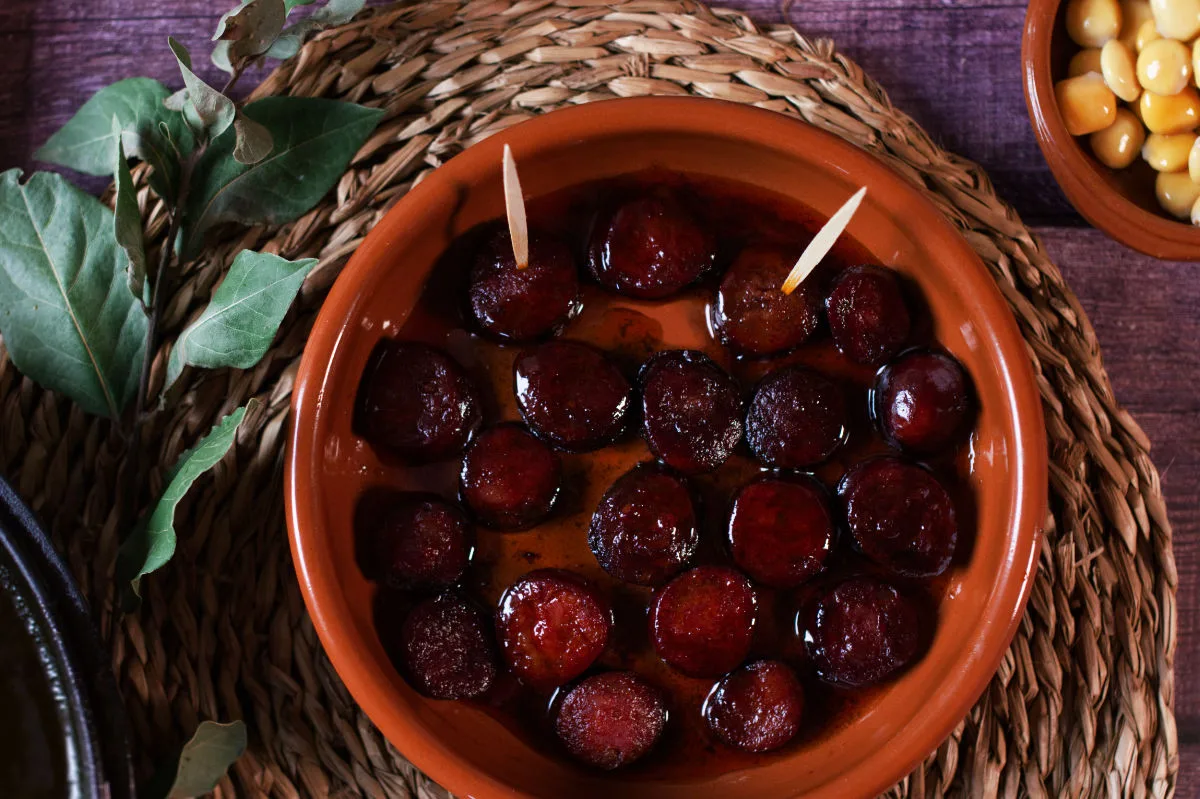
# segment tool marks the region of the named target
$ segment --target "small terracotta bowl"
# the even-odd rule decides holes
[[[901,778],[948,735],[980,696],[1015,633],[1031,586],[1046,509],[1047,453],[1040,402],[1024,341],[993,279],[964,240],[914,187],[866,153],[797,120],[756,108],[694,98],[644,98],[609,101],[556,111],[495,135],[448,162],[413,189],[375,226],[335,283],[315,323],[296,379],[286,479],[288,521],[296,570],[316,630],[348,690],[389,740],[419,769],[457,795],[478,797],[755,797],[872,797]],[[862,184],[870,191],[848,231],[863,248],[919,285],[929,305],[935,338],[966,365],[981,405],[969,455],[977,521],[964,561],[947,574],[930,647],[922,659],[884,690],[870,696],[847,723],[761,761],[761,765],[714,775],[691,770],[599,774],[574,766],[557,752],[515,734],[477,704],[428,700],[413,692],[389,661],[371,618],[374,589],[356,565],[353,538],[355,503],[369,487],[402,483],[403,473],[380,462],[350,428],[356,390],[372,347],[409,317],[431,268],[453,238],[482,221],[503,216],[501,156],[504,143],[512,144],[526,196],[535,197],[581,183],[654,167],[735,180],[799,199],[828,217]]]
[[[1069,59],[1078,49],[1067,35],[1064,21],[1066,3],[1059,0],[1029,0],[1022,47],[1025,95],[1031,122],[1040,147],[1059,185],[1081,215],[1112,238],[1142,253],[1167,260],[1200,261],[1200,228],[1167,216],[1161,209],[1155,197],[1153,169],[1139,157],[1129,169],[1113,170],[1096,161],[1085,142],[1070,135],[1063,122],[1054,91],[1054,84],[1066,76]]]

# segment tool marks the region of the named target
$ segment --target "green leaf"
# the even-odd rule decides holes
[[[317,23],[322,26],[334,26],[344,24],[350,21],[365,6],[365,0],[329,0],[324,6],[313,12],[308,19]]]
[[[218,423],[194,448],[183,455],[172,470],[166,490],[149,516],[121,545],[117,557],[116,572],[119,583],[129,583],[135,595],[140,596],[140,582],[142,577],[153,572],[169,562],[176,549],[177,538],[174,526],[174,517],[177,506],[197,479],[218,463],[231,448],[238,429],[250,408],[256,405],[256,400],[251,400],[247,405],[234,411]]]
[[[114,169],[114,180],[116,187],[114,206],[114,234],[116,242],[124,252],[126,257],[125,271],[129,288],[134,297],[145,303],[146,258],[144,248],[142,222],[130,171],[122,142],[118,136],[116,161]],[[119,122],[114,116],[113,127],[119,134]]]
[[[227,73],[232,73],[234,70],[230,58],[230,48],[232,43],[227,41],[219,41],[215,43],[212,53],[210,55],[211,62],[219,69]]]
[[[161,104],[170,92],[157,81],[142,76],[119,81],[100,90],[81,106],[79,111],[36,152],[34,157],[42,161],[68,167],[89,175],[108,176],[112,171],[118,136],[111,124],[115,116],[122,130],[144,136],[154,132],[159,122],[164,121],[169,112]],[[145,159],[145,155],[133,146],[129,146],[130,154]]]
[[[263,126],[249,118],[239,111],[234,121],[235,139],[235,145],[232,153],[235,160],[242,164],[247,165],[255,164],[268,156],[273,148],[273,138],[270,132]]]
[[[174,780],[167,794],[168,799],[184,799],[209,794],[232,765],[243,753],[247,745],[247,734],[245,725],[241,720],[226,724],[207,721],[201,722],[193,736],[183,747]]]
[[[246,369],[256,365],[264,356],[305,277],[318,260],[310,258],[292,262],[275,255],[244,250],[235,257],[228,274],[216,290],[204,312],[180,334],[169,358],[164,390],[174,383],[186,365],[208,368],[232,367]]]
[[[209,139],[217,137],[231,126],[235,115],[235,105],[231,100],[196,76],[191,68],[191,57],[186,48],[172,37],[168,37],[168,43],[177,59],[187,92],[187,105],[184,112],[186,118],[188,107],[192,110]]]
[[[163,101],[168,118],[158,123],[155,129],[156,135],[142,138],[151,145],[142,148],[140,157],[153,167],[148,179],[151,188],[174,209],[179,199],[179,178],[182,159],[192,153],[195,146],[194,136],[182,113],[168,110],[170,97]],[[180,90],[185,98],[187,90]]]
[[[111,122],[115,118],[120,126],[120,135],[128,156],[141,159],[153,167],[149,180],[152,188],[161,196],[174,202],[180,159],[192,151],[194,142],[178,108],[173,111],[167,102],[170,98],[168,90],[158,82],[149,78],[130,78],[101,89],[86,102],[69,122],[49,139],[35,154],[36,158],[98,176],[111,175],[118,136]]]
[[[268,57],[280,59],[290,58],[298,52],[306,36],[319,29],[343,24],[351,20],[365,5],[365,0],[328,0],[326,5],[316,10],[309,16],[284,29],[267,52]]]
[[[285,7],[288,13],[298,7],[312,4],[316,0],[285,0]]]
[[[182,88],[164,98],[162,102],[165,107],[170,110],[182,113],[187,105],[188,93],[186,88]]]
[[[231,73],[233,64],[266,52],[280,34],[286,21],[287,11],[283,0],[248,0],[240,6],[222,16],[213,39],[229,42],[228,48],[218,48],[214,50],[213,63]]]
[[[20,169],[0,173],[0,322],[0,330],[16,368],[43,386],[67,395],[90,413],[116,418],[136,393],[148,321],[143,308],[127,287],[122,255],[115,239],[113,213],[98,200],[72,186],[58,174],[36,173],[22,186]]]
[[[158,128],[159,135],[154,147],[144,148],[141,158],[152,167],[148,177],[149,185],[159,197],[166,201],[169,207],[174,208],[179,200],[179,186],[180,164],[183,157],[191,153],[194,146],[194,139],[181,114],[175,113],[175,124],[160,122]]]
[[[292,97],[269,97],[245,106],[244,115],[265,127],[275,141],[271,155],[254,165],[239,164],[232,156],[236,138],[230,130],[210,144],[197,166],[184,219],[184,253],[196,253],[205,231],[220,222],[231,221],[247,225],[264,223],[278,226],[307,212],[335,185],[356,152],[382,117],[382,110],[324,99]]]

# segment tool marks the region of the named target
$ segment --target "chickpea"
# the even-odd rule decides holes
[[[1137,81],[1134,58],[1129,49],[1118,40],[1111,40],[1105,44],[1101,51],[1101,71],[1106,84],[1118,98],[1127,102],[1137,101],[1141,93],[1141,87]]]
[[[1190,176],[1194,182],[1200,183],[1200,138],[1195,142],[1189,154],[1188,163],[1188,168]]]
[[[1096,48],[1088,48],[1080,51],[1074,55],[1068,65],[1068,77],[1077,77],[1092,72],[1102,75],[1101,50]]]
[[[1082,47],[1099,47],[1117,36],[1121,27],[1121,7],[1116,0],[1069,0],[1066,12],[1066,26],[1070,38]]]
[[[1193,76],[1196,81],[1198,86],[1200,86],[1200,36],[1192,42],[1192,58]]]
[[[1176,172],[1189,168],[1189,155],[1198,137],[1193,133],[1169,134],[1160,134],[1154,133],[1146,138],[1142,151],[1142,157],[1151,167],[1160,172]]]
[[[1137,37],[1139,29],[1145,22],[1154,20],[1149,0],[1123,0],[1121,4],[1122,22],[1121,32],[1118,38],[1131,52],[1137,53]]]
[[[1156,195],[1162,208],[1175,217],[1182,219],[1188,219],[1197,201],[1200,197],[1200,184],[1192,181],[1188,172],[1159,172],[1156,179]]]
[[[1145,89],[1161,95],[1175,95],[1188,86],[1192,75],[1191,54],[1183,43],[1172,39],[1160,39],[1151,42],[1142,50],[1137,59],[1137,78]]]
[[[1093,72],[1081,76],[1060,81],[1055,88],[1057,100],[1066,126],[1071,135],[1080,136],[1104,129],[1115,121],[1117,102],[1114,94],[1105,84],[1101,76]]]
[[[1190,40],[1200,32],[1200,0],[1151,0],[1151,9],[1159,32],[1163,37],[1180,40]]]
[[[1089,141],[1095,157],[1103,164],[1113,169],[1120,169],[1130,166],[1136,159],[1141,150],[1145,137],[1145,128],[1132,112],[1124,107],[1117,111],[1115,121],[1109,127],[1091,134]]]
[[[1156,23],[1152,19],[1143,23],[1136,32],[1135,41],[1135,50],[1140,53],[1150,42],[1158,40],[1162,38],[1157,29]]]
[[[1188,87],[1177,94],[1169,96],[1160,95],[1150,91],[1144,91],[1139,101],[1141,118],[1151,133],[1184,133],[1195,129],[1200,123],[1200,96],[1195,88]]]
[[[1200,226],[1200,199],[1199,197],[1194,205],[1193,205],[1191,213],[1191,221],[1193,225]]]

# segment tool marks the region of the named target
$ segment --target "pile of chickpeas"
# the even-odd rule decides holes
[[[1075,136],[1087,136],[1095,158],[1113,170],[1131,166],[1139,155],[1157,171],[1156,196],[1165,212],[1200,226],[1200,94],[1200,0],[1069,0],[1065,13],[1068,36],[1083,49],[1070,60],[1067,78],[1055,84],[1056,97],[1068,131]]]

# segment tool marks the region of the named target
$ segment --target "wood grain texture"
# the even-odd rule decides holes
[[[1094,323],[1116,393],[1151,437],[1174,527],[1180,583],[1177,708],[1182,757],[1179,796],[1200,796],[1200,398],[1195,385],[1200,378],[1200,265],[1167,263],[1140,256],[1084,226],[1056,186],[1039,152],[1027,120],[1020,81],[1020,41],[1025,5],[1012,0],[795,0],[785,18],[810,35],[830,37],[889,91],[895,104],[912,115],[945,147],[982,163],[1000,191],[1037,230]],[[233,3],[222,0],[182,0],[153,4],[139,0],[0,0],[0,167],[34,168],[30,153],[96,89],[122,76],[149,75],[177,87],[178,73],[164,40],[169,32],[189,46],[212,80],[217,80],[204,55],[217,17]],[[775,0],[735,0],[729,4],[746,10],[764,24],[785,19]],[[97,178],[85,184],[96,190],[106,182]],[[242,85],[253,86],[253,74]]]

